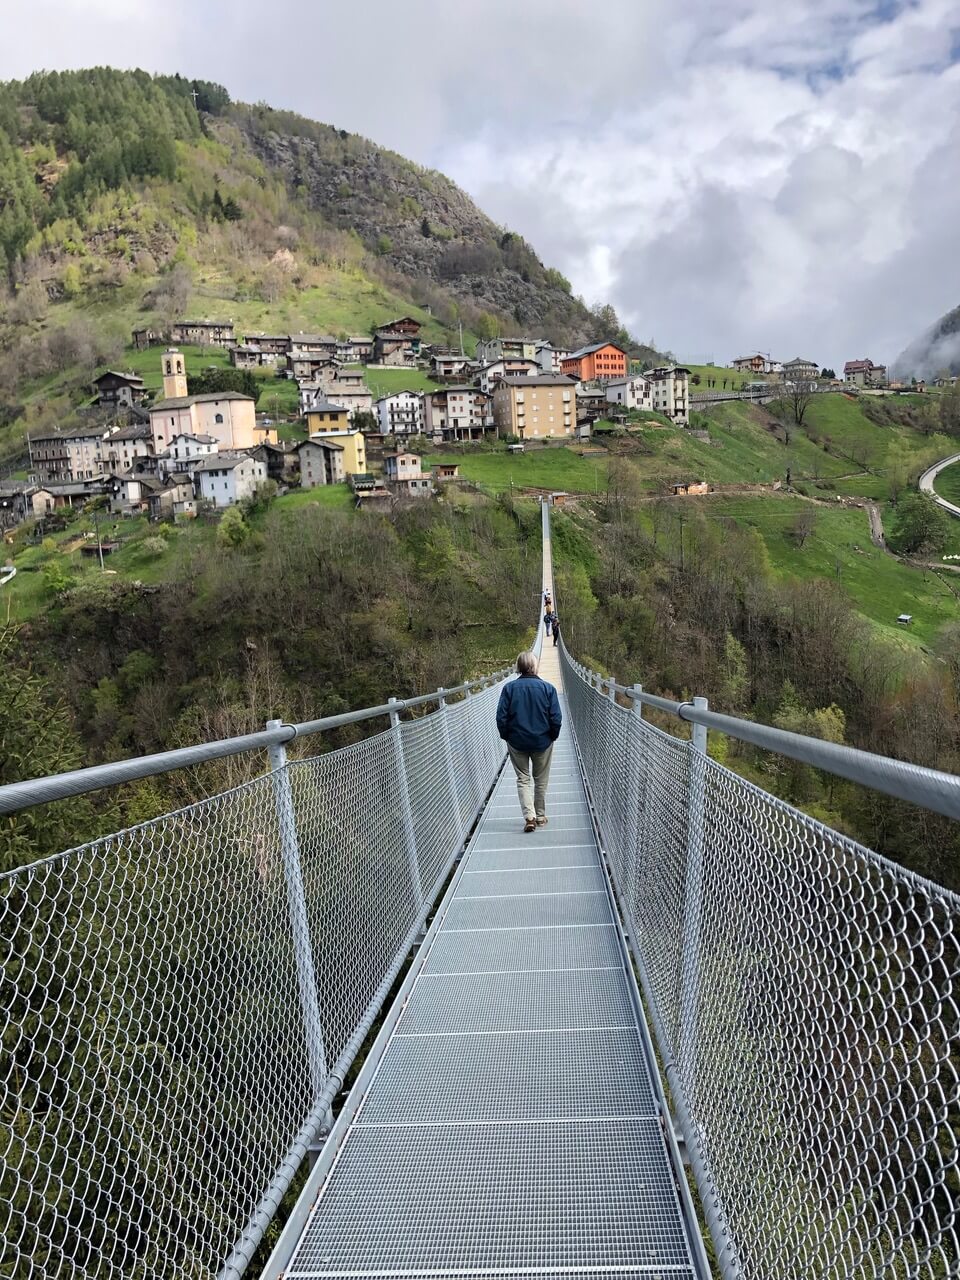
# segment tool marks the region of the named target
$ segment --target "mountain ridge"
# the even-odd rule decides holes
[[[942,316],[898,356],[892,368],[895,376],[902,378],[914,377],[930,380],[943,374],[954,375],[960,374],[960,305]]]

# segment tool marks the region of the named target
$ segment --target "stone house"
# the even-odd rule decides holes
[[[233,322],[196,320],[180,320],[171,325],[170,340],[173,344],[208,345],[230,348],[236,342]]]
[[[318,436],[310,440],[299,443],[295,448],[299,461],[301,487],[307,489],[325,485],[341,483],[347,478],[344,468],[344,445],[336,440]]]

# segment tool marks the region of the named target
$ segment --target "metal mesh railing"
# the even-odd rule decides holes
[[[960,899],[902,869],[736,776],[690,743],[664,734],[641,717],[639,701],[624,709],[564,653],[565,689],[621,907],[633,943],[651,1017],[724,1274],[752,1280],[935,1280],[960,1273]]]
[[[494,724],[499,685],[492,685],[423,717],[328,754],[288,763],[275,755],[273,772],[227,793],[0,878],[0,1276],[22,1280],[195,1278],[240,1275],[308,1145],[316,1136],[345,1069],[470,828],[505,754]]]

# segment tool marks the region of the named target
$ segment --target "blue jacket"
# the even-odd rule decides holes
[[[505,686],[500,695],[496,719],[499,736],[515,749],[535,752],[545,750],[560,734],[562,716],[555,687],[537,676],[521,676]]]

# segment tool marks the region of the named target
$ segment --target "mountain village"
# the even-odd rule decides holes
[[[478,342],[475,357],[420,342],[421,323],[406,315],[378,325],[370,337],[247,334],[238,342],[230,322],[183,320],[164,332],[157,328],[135,330],[132,345],[140,350],[156,347],[162,375],[162,396],[152,401],[140,375],[107,370],[93,380],[92,424],[50,428],[29,438],[30,469],[27,480],[0,482],[0,523],[6,526],[102,498],[111,511],[181,519],[242,503],[272,480],[280,489],[348,483],[359,507],[433,495],[438,483],[457,476],[456,463],[425,470],[416,447],[496,440],[519,452],[528,445],[587,440],[598,418],[630,410],[659,413],[680,427],[689,424],[689,370],[675,364],[637,372],[624,349],[611,340],[565,351],[542,339],[498,338]],[[224,349],[237,370],[267,368],[297,383],[302,440],[280,440],[276,421],[257,412],[254,398],[234,390],[189,394],[185,357],[177,344]],[[365,380],[368,369],[408,369],[430,377],[439,386],[430,392],[402,389],[375,398]]]

